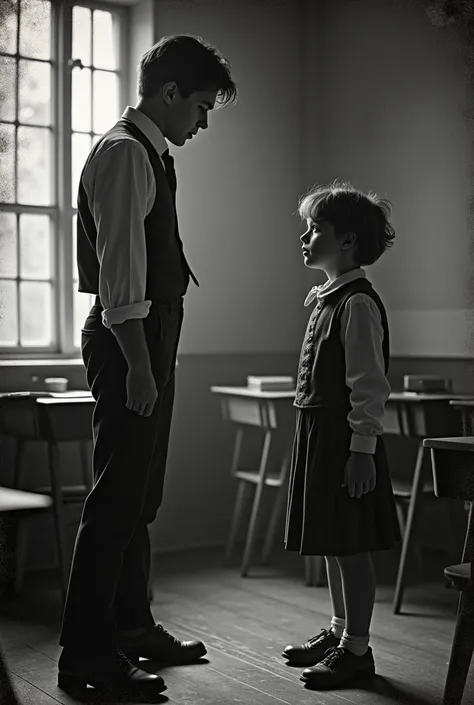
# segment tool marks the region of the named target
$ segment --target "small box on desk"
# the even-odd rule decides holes
[[[261,391],[291,391],[295,389],[295,382],[293,377],[289,376],[247,376],[247,386],[249,389]]]
[[[423,393],[448,393],[452,392],[452,380],[443,378],[433,375],[404,375],[404,380],[403,387],[404,391]]]

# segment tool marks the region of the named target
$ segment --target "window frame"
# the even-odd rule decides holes
[[[0,346],[0,360],[20,359],[24,360],[63,359],[80,358],[81,352],[74,345],[73,232],[73,217],[77,210],[72,204],[72,134],[71,105],[72,69],[69,63],[72,58],[72,25],[73,7],[77,5],[93,10],[102,10],[116,14],[120,19],[119,35],[118,68],[119,104],[122,110],[128,103],[130,80],[128,33],[130,10],[129,6],[98,0],[51,0],[51,62],[52,70],[51,93],[51,142],[52,204],[48,206],[33,206],[14,203],[4,203],[0,208],[4,213],[46,213],[50,215],[53,234],[54,267],[52,273],[52,299],[54,308],[52,324],[54,343],[47,347]],[[18,53],[14,56],[18,61],[20,57]]]

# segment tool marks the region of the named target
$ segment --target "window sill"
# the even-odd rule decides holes
[[[30,358],[23,357],[14,358],[0,357],[0,370],[9,367],[68,367],[83,366],[82,358],[78,356],[73,358],[72,357]]]

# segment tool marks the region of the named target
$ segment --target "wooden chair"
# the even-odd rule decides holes
[[[472,504],[474,500],[474,436],[465,437],[424,439],[424,447],[430,448],[434,481],[434,490],[437,497],[466,501],[471,503],[464,547],[460,564],[447,567],[444,572],[448,583],[461,592],[460,596],[455,630],[442,704],[443,705],[460,705],[471,660],[474,647],[474,518]]]
[[[2,413],[0,419],[1,434],[15,438],[17,447],[15,459],[13,484],[15,489],[23,489],[25,464],[25,453],[28,442],[41,440],[47,444],[48,456],[49,482],[48,486],[34,486],[29,489],[52,498],[51,509],[53,513],[56,543],[61,580],[61,590],[63,603],[66,597],[69,574],[69,555],[66,533],[68,523],[65,507],[71,504],[82,505],[92,486],[92,476],[87,445],[92,436],[92,421],[93,399],[87,391],[78,396],[38,394],[22,395],[0,395],[1,399]],[[60,462],[60,444],[72,442],[79,443],[81,460],[82,483],[78,485],[68,485],[63,481]],[[19,546],[19,562],[21,567],[23,546]]]

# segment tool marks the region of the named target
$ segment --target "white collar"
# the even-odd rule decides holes
[[[322,299],[332,293],[339,288],[352,281],[361,278],[366,278],[366,273],[363,269],[359,267],[343,274],[332,281],[327,280],[323,285],[313,287],[308,294],[304,302],[304,306],[308,306],[313,302],[315,298]]]
[[[122,117],[129,120],[145,135],[157,152],[161,158],[163,154],[168,148],[168,145],[159,127],[145,114],[136,108],[127,105]]]

